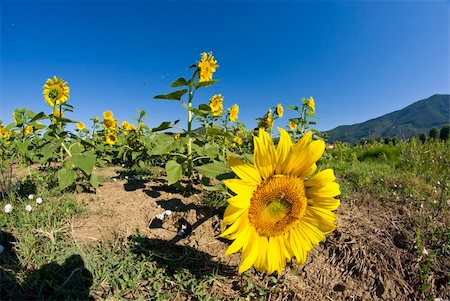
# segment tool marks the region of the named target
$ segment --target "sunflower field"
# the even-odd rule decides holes
[[[219,64],[211,52],[205,53],[188,70],[188,76],[175,78],[166,94],[155,95],[155,101],[177,101],[185,110],[186,120],[168,120],[153,128],[145,124],[147,113],[141,110],[133,120],[119,120],[112,111],[105,110],[102,116],[91,116],[89,123],[71,119],[77,103],[71,103],[69,83],[57,76],[47,79],[43,86],[43,100],[49,105],[46,112],[35,112],[29,108],[15,109],[12,124],[0,124],[0,299],[5,300],[98,300],[374,300],[416,300],[450,296],[449,159],[449,142],[436,140],[422,142],[416,139],[387,144],[374,142],[352,146],[345,144],[326,145],[326,136],[315,129],[315,99],[309,97],[286,104],[275,103],[258,118],[258,127],[250,130],[239,119],[239,104],[225,105],[225,96],[218,94],[212,95],[207,103],[199,103],[195,93],[215,84]],[[286,129],[276,127],[277,119],[283,118],[285,109],[294,111],[297,117],[289,119]]]

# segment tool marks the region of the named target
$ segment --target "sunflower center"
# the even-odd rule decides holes
[[[304,184],[302,180],[295,177],[283,176],[276,176],[264,181],[263,183],[259,185],[253,194],[248,214],[250,222],[261,236],[274,236],[283,234],[288,231],[300,221],[305,212],[307,204],[307,199],[305,193]]]
[[[57,99],[60,93],[59,89],[58,89],[55,87],[54,87],[50,90],[49,94],[48,94],[51,99]]]

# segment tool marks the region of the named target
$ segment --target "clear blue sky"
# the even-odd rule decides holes
[[[145,109],[150,118],[145,122],[152,127],[163,121],[185,118],[185,114],[179,103],[153,100],[153,96],[172,91],[168,84],[180,76],[189,76],[188,66],[197,61],[202,51],[212,51],[221,66],[214,75],[220,82],[199,94],[196,103],[205,102],[214,94],[219,93],[225,95],[225,106],[240,104],[240,120],[245,122],[250,130],[256,125],[256,118],[264,114],[269,107],[278,104],[299,104],[302,97],[314,96],[316,103],[318,130],[328,130],[338,125],[358,123],[402,108],[416,101],[438,93],[449,93],[449,1],[291,1],[283,2],[231,1],[227,2],[207,1],[195,2],[115,1],[1,1],[1,54],[0,119],[11,123],[13,108],[26,106],[36,111],[50,111],[42,96],[42,87],[48,77],[57,75],[67,81],[71,89],[69,103],[75,107],[75,112],[68,117],[85,122],[107,109],[112,110],[120,121],[134,117],[138,108]],[[277,125],[285,126],[288,118],[283,118]]]

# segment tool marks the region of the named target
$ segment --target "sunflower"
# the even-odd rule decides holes
[[[261,128],[258,136],[254,138],[254,163],[250,164],[232,157],[227,158],[231,168],[240,179],[224,180],[225,185],[237,194],[227,200],[229,204],[224,213],[223,227],[227,227],[221,236],[235,241],[227,249],[226,254],[234,253],[242,249],[242,262],[239,268],[239,273],[246,271],[252,266],[261,271],[280,273],[287,263],[295,256],[298,263],[303,264],[309,251],[335,229],[336,214],[332,212],[340,206],[340,200],[333,198],[340,194],[339,185],[334,182],[335,177],[332,169],[326,169],[312,176],[316,169],[316,163],[324,152],[325,144],[322,140],[312,141],[312,132],[308,133],[294,145],[286,131],[279,129],[281,134],[277,149],[270,136]]]
[[[106,135],[106,142],[110,145],[112,145],[116,143],[117,138],[115,134],[116,133],[111,132]]]
[[[214,116],[220,116],[223,110],[223,97],[221,94],[217,94],[211,97],[209,107],[211,108],[211,112],[212,110]]]
[[[315,111],[315,102],[313,97],[311,96],[307,101],[307,105],[310,109],[312,114],[313,113],[314,115]]]
[[[103,116],[105,120],[108,120],[113,119],[113,112],[111,111],[105,111],[104,113],[103,111]]]
[[[238,118],[239,110],[239,106],[236,104],[234,104],[229,110],[228,108],[229,114],[229,118],[231,122],[236,122],[236,121]]]
[[[289,127],[292,131],[296,129],[297,125],[295,122],[291,121],[290,120]]]
[[[281,118],[282,117],[283,117],[284,110],[282,105],[280,104],[278,104],[276,110],[277,115]]]
[[[174,139],[179,139],[181,137],[181,133],[177,133],[176,135],[175,133]]]
[[[206,53],[205,52],[201,54],[201,60],[198,64],[198,68],[200,68],[200,72],[199,74],[200,80],[198,81],[202,82],[207,81],[211,81],[212,79],[213,74],[219,66],[214,58],[212,54],[212,52]]]
[[[85,124],[83,122],[80,122],[76,123],[76,125],[78,130],[83,130],[85,128]]]
[[[52,107],[56,104],[55,103],[59,105],[66,102],[69,98],[69,87],[67,86],[67,82],[56,76],[54,76],[53,80],[49,78],[46,83],[43,87],[43,92],[45,101]]]
[[[27,136],[33,132],[33,126],[31,125],[27,125],[25,128],[25,135]]]
[[[127,130],[129,126],[129,123],[127,121],[123,121],[121,125],[121,128],[125,130]]]
[[[116,119],[104,119],[103,124],[104,128],[109,130],[113,130],[117,129],[118,125],[118,120]]]
[[[233,144],[237,145],[241,145],[243,142],[242,138],[238,136],[237,136],[233,138]]]

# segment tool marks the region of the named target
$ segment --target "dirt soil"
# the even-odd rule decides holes
[[[361,195],[352,200],[344,200],[337,212],[339,218],[337,222],[338,228],[313,250],[309,253],[307,262],[302,266],[292,264],[286,268],[280,278],[286,300],[296,299],[301,300],[408,300],[415,299],[419,283],[413,237],[403,211],[395,203],[388,206]],[[95,194],[78,194],[78,199],[85,204],[88,214],[82,218],[72,221],[73,235],[78,243],[86,243],[102,241],[135,234],[137,228],[141,235],[151,239],[164,240],[180,246],[188,246],[210,255],[213,260],[234,267],[236,271],[240,262],[240,255],[225,256],[225,251],[229,244],[228,240],[218,239],[223,211],[211,210],[201,204],[201,193],[185,196],[167,186],[164,179],[142,180],[126,179],[118,176],[118,169],[106,169],[99,172],[103,176],[117,177],[112,182],[104,182]],[[240,277],[235,274],[227,284],[223,284],[220,288],[224,295],[231,299],[239,296],[239,291],[234,288]],[[178,236],[182,224],[191,226],[193,231],[185,238]],[[253,271],[249,273],[255,278],[256,283],[266,281],[262,274]],[[172,213],[161,220],[156,216],[169,209]]]

